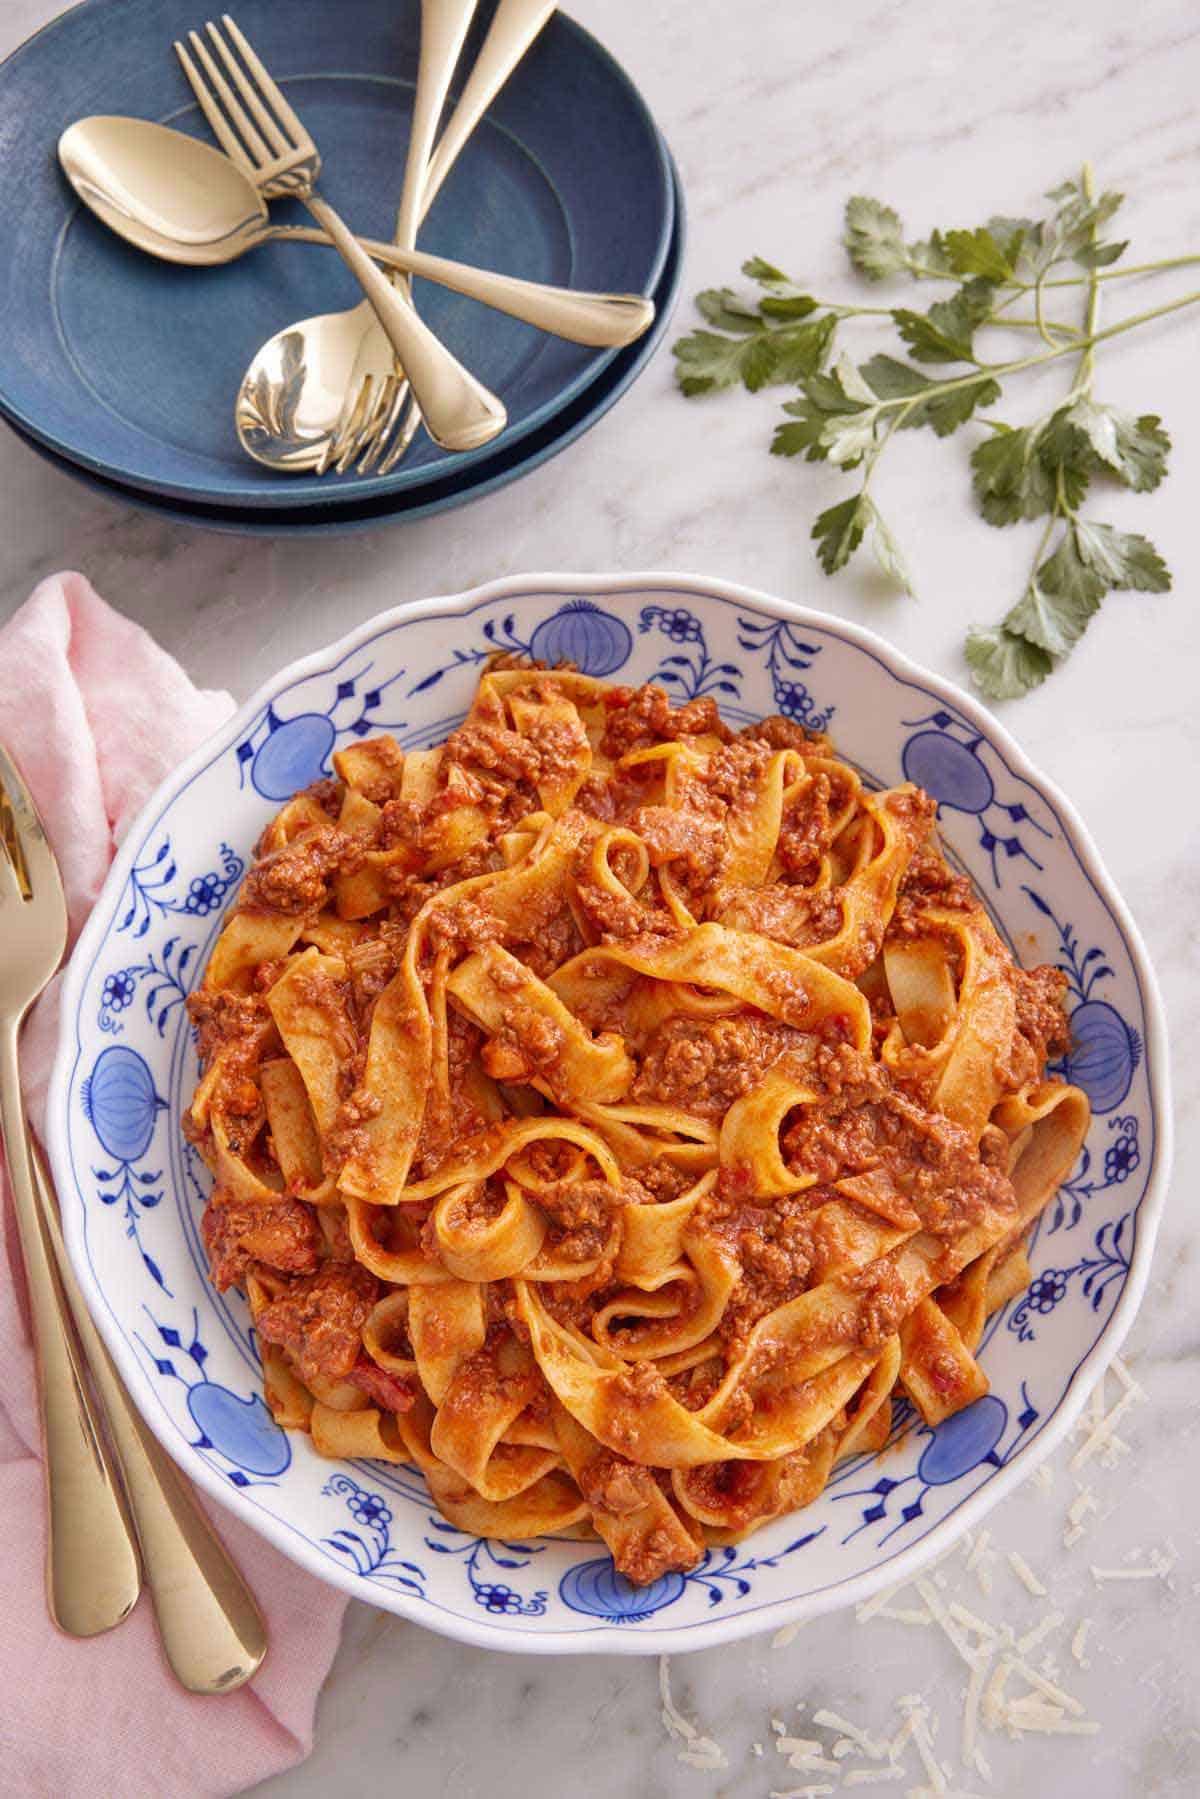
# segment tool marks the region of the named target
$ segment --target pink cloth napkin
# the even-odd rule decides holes
[[[62,1635],[51,1625],[44,1601],[42,1472],[32,1361],[14,1223],[0,1161],[5,1256],[0,1256],[0,1735],[0,1792],[35,1799],[85,1790],[135,1799],[232,1794],[303,1759],[311,1748],[316,1697],[337,1646],[345,1601],[216,1506],[213,1521],[255,1592],[269,1626],[270,1650],[259,1676],[237,1694],[213,1698],[190,1696],[176,1684],[161,1654],[148,1593],[122,1627],[84,1643]],[[80,575],[67,573],[44,581],[0,634],[0,735],[23,770],[61,863],[74,937],[95,900],[116,847],[140,806],[162,777],[231,713],[232,701],[226,693],[200,692],[143,630],[110,609]],[[56,982],[31,1017],[23,1047],[26,1093],[35,1129],[41,1125],[58,1013]]]

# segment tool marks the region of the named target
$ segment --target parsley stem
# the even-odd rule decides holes
[[[916,397],[907,399],[892,419],[887,422],[882,435],[875,443],[865,463],[861,492],[863,496],[867,494],[875,468],[889,440],[896,430],[902,426],[904,420],[917,402]]]
[[[919,396],[922,401],[978,383],[982,373],[997,379],[1054,361],[1062,357],[1088,351],[1098,344],[1125,333],[1145,323],[1200,302],[1200,290],[1127,317],[1107,327],[1035,355],[1004,363],[980,364],[970,373],[924,388]],[[877,402],[879,412],[911,404],[908,396],[897,396]]]
[[[1068,406],[1090,392],[1094,373],[1095,357],[1094,341],[1087,341],[1081,353],[1077,373],[1067,402]],[[1083,326],[1084,340],[1094,340],[1096,336],[1099,302],[1099,288],[1096,270],[1091,269],[1088,277],[1087,296]],[[1089,204],[1093,197],[1093,174],[1091,164],[1085,162],[1082,173],[1082,191]],[[1089,233],[1091,242],[1095,242],[1095,225]],[[1061,467],[1059,481],[1061,497]]]
[[[1104,282],[1158,273],[1197,265],[1200,261],[1200,253],[1192,253],[1181,256],[1159,259],[1139,264],[1094,271],[1097,280]],[[962,275],[954,272],[930,270],[909,262],[906,266],[916,279],[929,279],[961,284]],[[1085,286],[1091,275],[1063,277],[1041,283],[1047,289],[1061,289]],[[1001,284],[1007,289],[1011,289],[1015,297],[1020,294],[1032,292],[1039,283],[1018,281],[1014,279]]]

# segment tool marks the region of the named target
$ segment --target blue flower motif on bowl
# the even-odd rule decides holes
[[[983,710],[853,627],[716,582],[634,575],[504,581],[460,600],[400,609],[282,675],[159,794],[128,839],[71,964],[64,989],[62,1046],[51,1102],[50,1143],[70,1247],[90,1302],[137,1402],[193,1477],[309,1568],[378,1604],[476,1643],[571,1650],[655,1650],[727,1639],[829,1604],[831,1593],[886,1584],[897,1551],[933,1555],[1018,1477],[1071,1418],[1123,1331],[1143,1283],[1170,1154],[1161,1008],[1137,935],[1067,806]],[[735,729],[774,711],[824,731],[876,787],[912,777],[934,793],[948,845],[1026,961],[1058,961],[1069,983],[1072,1038],[1062,1069],[1087,1089],[1096,1113],[1082,1157],[1038,1227],[1031,1289],[990,1320],[980,1356],[992,1391],[933,1430],[899,1405],[888,1450],[842,1464],[816,1503],[737,1546],[711,1547],[695,1569],[634,1589],[593,1541],[490,1542],[456,1529],[436,1513],[419,1470],[404,1464],[323,1462],[303,1436],[281,1433],[262,1400],[258,1347],[244,1299],[209,1286],[199,1225],[210,1178],[179,1129],[198,1072],[184,1008],[263,826],[295,788],[328,775],[337,749],[385,728],[407,749],[436,744],[463,718],[482,666],[505,652],[632,683],[660,679],[676,701],[712,696]],[[1015,861],[1031,884],[1009,878]]]

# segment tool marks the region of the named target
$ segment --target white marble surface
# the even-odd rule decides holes
[[[751,1796],[839,1785],[836,1774],[791,1772],[772,1747],[771,1717],[806,1735],[793,1707],[832,1705],[878,1731],[895,1724],[894,1699],[919,1688],[944,1719],[937,1745],[956,1791],[1094,1796],[1189,1795],[1200,1790],[1200,1547],[1195,1516],[1200,1288],[1190,1181],[1200,1137],[1194,1020],[1200,1008],[1200,845],[1196,820],[1200,442],[1195,313],[1114,346],[1102,364],[1102,396],[1163,414],[1175,439],[1172,476],[1158,495],[1114,501],[1106,515],[1152,534],[1176,573],[1173,595],[1113,597],[1066,672],[1005,715],[1032,755],[1078,802],[1151,944],[1173,1020],[1180,1135],[1174,1193],[1129,1357],[1148,1396],[1121,1425],[1133,1452],[1117,1468],[1088,1470],[1101,1511],[1075,1551],[1060,1547],[1076,1481],[1061,1468],[1048,1494],[1025,1488],[991,1517],[994,1539],[1045,1573],[1067,1622],[1046,1643],[1101,1735],[985,1742],[995,1784],[957,1767],[963,1668],[936,1630],[832,1616],[777,1650],[760,1640],[675,1661],[677,1701],[722,1745],[729,1766],[711,1774],[684,1767],[661,1725],[654,1665],[628,1659],[538,1661],[470,1651],[356,1605],[321,1703],[311,1760],[262,1790],[263,1799],[353,1798],[378,1791],[505,1799],[540,1791],[666,1799],[689,1792]],[[1200,247],[1199,22],[1179,0],[1025,0],[990,8],[949,0],[843,0],[836,7],[767,0],[575,0],[574,9],[628,65],[653,105],[680,162],[692,223],[686,290],[729,279],[752,250],[795,269],[823,292],[847,292],[837,238],[844,196],[863,189],[889,199],[919,229],[1032,206],[1041,190],[1092,157],[1101,180],[1129,191],[1128,221],[1141,257]],[[884,598],[869,573],[825,582],[806,545],[807,521],[840,487],[836,474],[769,461],[764,450],[775,408],[766,395],[697,408],[676,397],[665,353],[621,406],[570,452],[513,488],[446,517],[366,536],[294,544],[208,535],[160,523],[77,488],[7,436],[0,437],[0,618],[46,573],[74,565],[175,652],[198,681],[246,694],[271,670],[389,604],[519,570],[667,568],[716,572],[871,624],[931,666],[958,678],[964,622],[995,619],[1016,594],[1032,550],[1028,528],[992,533],[971,512],[963,444],[909,439],[900,466],[882,469],[878,496],[904,534],[921,599]],[[990,1599],[954,1564],[945,1591],[1023,1630],[1045,1612],[1000,1560]],[[1088,1563],[1112,1566],[1171,1541],[1178,1557],[1170,1576],[1094,1586]],[[51,0],[3,0],[0,52],[57,9]],[[1067,1647],[1076,1621],[1094,1619],[1082,1669]],[[884,1791],[919,1789],[924,1778],[910,1752],[907,1782]]]

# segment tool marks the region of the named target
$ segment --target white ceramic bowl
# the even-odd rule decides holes
[[[145,1418],[188,1475],[310,1571],[363,1599],[466,1641],[510,1650],[643,1653],[697,1649],[861,1600],[942,1552],[1061,1440],[1126,1331],[1145,1284],[1171,1156],[1164,1011],[1141,940],[1073,809],[983,708],[860,629],[711,579],[636,576],[515,578],[389,613],[281,673],[161,787],[129,833],[69,968],[50,1113],[50,1145],[72,1257],[95,1317]],[[197,1226],[209,1179],[178,1128],[197,1068],[182,1000],[200,972],[262,825],[295,789],[328,772],[330,751],[356,735],[387,728],[407,747],[436,744],[463,716],[483,661],[496,649],[519,650],[625,681],[662,680],[677,698],[712,693],[735,724],[776,711],[831,730],[840,751],[880,784],[911,777],[939,800],[944,840],[974,878],[1021,961],[1056,961],[1068,972],[1075,1043],[1068,1072],[1088,1092],[1095,1114],[1082,1161],[1038,1227],[1030,1291],[990,1321],[982,1355],[992,1392],[933,1432],[910,1416],[886,1456],[844,1463],[816,1504],[643,1590],[628,1586],[596,1544],[476,1541],[439,1518],[415,1470],[320,1459],[304,1437],[280,1433],[262,1402],[256,1345],[242,1298],[210,1287]]]

